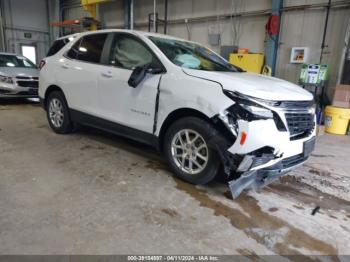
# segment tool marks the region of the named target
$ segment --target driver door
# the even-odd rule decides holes
[[[156,97],[161,74],[147,74],[143,81],[135,88],[128,85],[128,81],[135,67],[142,66],[149,64],[160,63],[153,53],[142,40],[133,35],[126,33],[113,33],[109,40],[110,42],[110,50],[105,59],[105,65],[100,69],[98,82],[99,98],[99,105],[102,114],[105,119],[121,125],[149,133],[153,133],[153,125],[154,121]]]

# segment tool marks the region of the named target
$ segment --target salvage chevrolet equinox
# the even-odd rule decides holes
[[[230,64],[226,60],[202,45],[168,36],[143,32],[122,30],[103,30],[76,34],[69,37],[70,41],[41,62],[40,67],[39,96],[46,111],[49,124],[55,133],[64,134],[71,132],[76,123],[101,129],[154,146],[164,154],[172,170],[179,178],[194,184],[204,184],[212,181],[220,171],[226,175],[232,195],[236,197],[245,189],[262,187],[304,163],[314,149],[315,141],[315,113],[312,94],[294,84],[279,79],[246,72]]]

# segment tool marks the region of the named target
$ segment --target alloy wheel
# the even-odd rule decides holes
[[[209,152],[207,145],[205,141],[201,135],[197,132],[193,130],[189,129],[183,129],[176,133],[172,140],[171,147],[171,152],[174,163],[184,172],[188,174],[194,175],[199,173],[203,171],[208,164]]]
[[[49,115],[51,123],[57,128],[60,128],[62,125],[64,121],[64,115],[62,102],[58,99],[57,98],[53,98],[50,102],[49,107]]]

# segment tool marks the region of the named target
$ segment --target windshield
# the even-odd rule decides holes
[[[30,68],[36,68],[36,65],[32,63],[29,59],[26,58],[21,56],[11,55],[2,55],[4,54],[0,55],[0,67],[11,67]]]
[[[150,36],[150,40],[165,54],[170,61],[177,65],[185,68],[201,70],[210,71],[238,72],[242,72],[243,70],[230,64],[230,63],[215,53],[206,48],[205,47],[195,43],[172,39],[163,38]]]

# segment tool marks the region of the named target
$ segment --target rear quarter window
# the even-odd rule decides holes
[[[52,45],[49,50],[47,54],[47,57],[52,56],[54,55],[62,49],[69,41],[68,39],[58,39],[60,40],[56,40]]]

